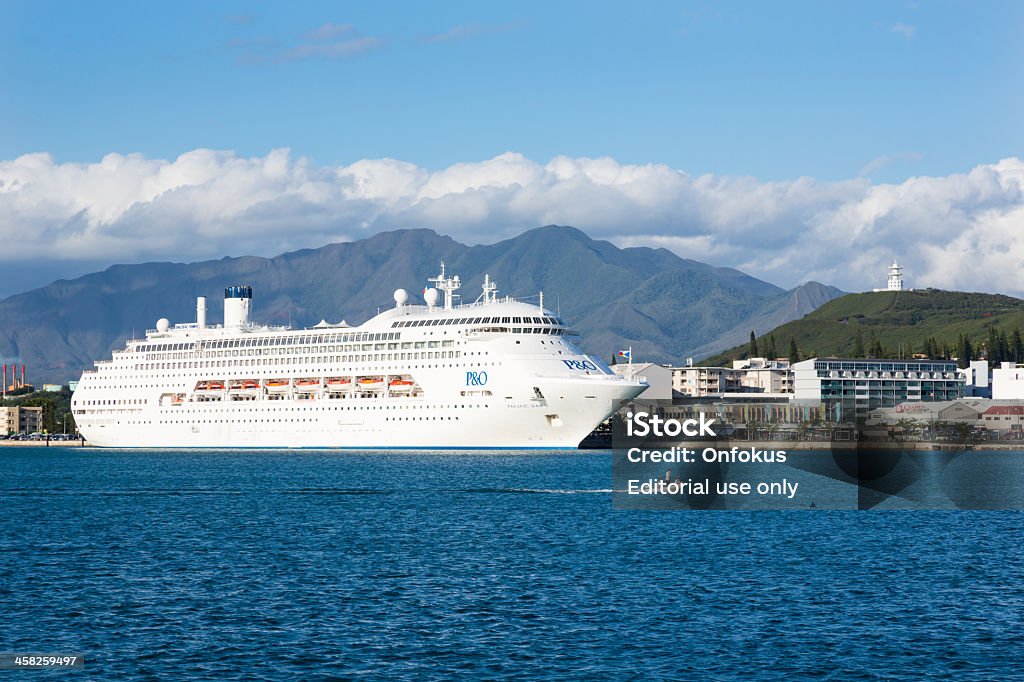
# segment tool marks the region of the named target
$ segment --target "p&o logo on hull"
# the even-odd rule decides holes
[[[486,386],[488,379],[488,375],[486,371],[466,371],[466,386]]]

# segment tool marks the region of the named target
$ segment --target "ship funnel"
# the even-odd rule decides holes
[[[249,322],[249,314],[251,306],[252,292],[252,286],[233,286],[225,288],[224,313],[224,328],[238,328],[247,326]]]
[[[197,325],[200,329],[204,329],[206,326],[206,314],[207,310],[206,305],[206,297],[197,297],[196,317]]]

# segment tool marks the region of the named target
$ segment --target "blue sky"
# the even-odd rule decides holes
[[[263,255],[364,237],[382,230],[427,227],[467,243],[493,242],[543,224],[569,224],[621,246],[656,246],[715,265],[732,266],[787,288],[812,279],[853,291],[878,286],[894,257],[906,264],[908,284],[1024,294],[1024,68],[1024,3],[1014,2],[576,2],[337,2],[269,3],[23,2],[0,0],[0,244],[0,297],[118,263]]]
[[[777,3],[676,2],[624,3],[337,2],[269,3],[2,2],[1,3],[0,90],[0,159],[43,150],[59,161],[95,161],[111,151],[169,158],[201,146],[255,156],[283,146],[322,164],[342,164],[365,158],[393,157],[433,169],[514,150],[540,162],[555,156],[610,156],[623,163],[662,163],[692,173],[741,174],[767,180],[810,176],[828,181],[867,174],[889,182],[918,174],[943,175],[1019,153],[1023,137],[1021,2],[801,2]]]

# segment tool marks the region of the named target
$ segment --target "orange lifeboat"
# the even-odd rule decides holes
[[[244,389],[259,389],[259,382],[256,380],[244,380],[242,387]]]
[[[379,388],[383,386],[384,382],[383,378],[379,377],[362,377],[358,379],[358,385],[362,388]]]
[[[214,380],[208,382],[208,387],[207,385],[208,390],[223,390],[225,386],[223,381]]]
[[[389,384],[390,391],[410,391],[414,382],[406,379],[392,379]]]
[[[303,379],[296,379],[295,382],[296,390],[305,393],[316,392],[320,387],[320,379],[305,378]]]
[[[350,387],[352,382],[351,377],[331,377],[326,380],[327,387],[329,391],[339,391],[346,390]]]

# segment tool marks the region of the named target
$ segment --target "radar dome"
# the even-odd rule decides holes
[[[156,324],[157,331],[160,333],[166,333],[169,328],[169,320],[166,318],[160,318]]]
[[[400,288],[395,290],[394,295],[394,299],[397,305],[403,305],[407,302],[408,298],[408,294],[405,289]]]
[[[424,299],[427,305],[432,307],[436,305],[437,303],[439,293],[436,288],[431,287],[427,289],[424,293]]]

